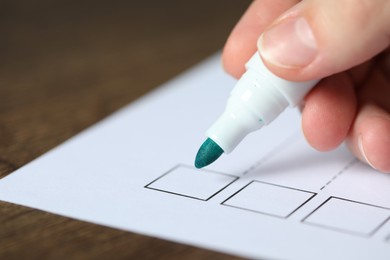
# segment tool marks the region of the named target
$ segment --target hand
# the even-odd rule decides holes
[[[390,172],[390,54],[389,46],[390,38],[390,0],[381,0],[258,0],[253,2],[230,35],[223,52],[223,61],[226,71],[238,78],[244,71],[244,63],[258,50],[268,68],[275,74],[288,80],[301,81],[324,78],[306,97],[302,115],[302,124],[304,133],[309,143],[318,150],[327,151],[337,147],[346,139],[349,148],[357,157],[379,171]]]

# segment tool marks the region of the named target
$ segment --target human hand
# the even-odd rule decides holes
[[[362,161],[383,172],[390,172],[390,4],[388,0],[273,0],[255,0],[233,30],[224,48],[223,59],[225,70],[237,78],[245,71],[244,64],[258,49],[266,65],[275,74],[290,81],[301,81],[324,78],[306,97],[302,113],[302,127],[307,140],[315,148],[322,151],[332,150],[345,141],[352,152]]]

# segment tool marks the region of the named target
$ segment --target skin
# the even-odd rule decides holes
[[[260,53],[267,67],[275,74],[288,80],[301,81],[324,78],[306,97],[302,112],[302,127],[307,140],[316,150],[327,151],[334,149],[345,141],[354,155],[361,160],[380,172],[390,172],[390,52],[389,48],[390,36],[390,0],[258,0],[253,2],[231,33],[223,50],[223,63],[226,71],[238,79],[245,70],[244,64],[256,51]],[[311,51],[308,59],[301,63],[285,65],[269,58],[267,51],[267,38],[273,28],[301,18],[305,19],[310,28],[316,44],[315,51]],[[264,36],[259,42],[259,35]]]

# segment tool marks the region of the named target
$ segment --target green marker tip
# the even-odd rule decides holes
[[[212,139],[208,138],[206,140],[201,146],[196,156],[195,163],[195,167],[198,168],[202,168],[212,163],[220,157],[224,152],[221,147],[217,144],[212,140]]]

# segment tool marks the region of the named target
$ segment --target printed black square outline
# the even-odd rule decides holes
[[[374,235],[385,223],[389,221],[390,217],[390,208],[375,205],[358,201],[356,201],[344,198],[333,196],[331,196],[328,198],[318,206],[311,212],[305,217],[301,220],[301,223],[308,225],[319,227],[348,234],[368,238]],[[369,233],[367,234],[360,232],[356,232],[340,228],[332,227],[315,223],[311,223],[306,221],[304,221],[324,205],[332,199],[337,199],[347,201],[352,203],[356,203],[368,206],[370,206],[387,210],[389,210],[389,216],[383,221],[375,228]]]
[[[272,183],[265,182],[256,180],[253,180],[234,193],[221,203],[221,205],[230,207],[238,209],[256,213],[266,215],[283,219],[286,219],[302,207],[309,201],[314,197],[318,194],[317,193],[300,189],[285,186]],[[298,191],[312,194],[312,196],[311,196],[295,209],[285,216],[280,216],[280,215],[263,212],[242,207],[235,206],[227,204],[226,203],[226,202],[239,193],[254,182],[275,186],[282,188],[294,190]]]
[[[143,187],[152,190],[163,192],[188,198],[204,201],[208,201],[216,195],[225,189],[240,178],[236,176],[229,174],[219,172],[210,170],[203,170],[205,169],[200,170],[188,165],[182,164],[178,164],[159,177],[154,180]],[[174,171],[181,167],[192,169],[199,171],[203,171],[214,174],[224,175],[232,178],[233,180],[229,183],[213,194],[206,199],[203,199],[193,196],[186,195],[166,190],[151,187],[149,186],[165,176]],[[201,174],[203,173],[198,173]]]

